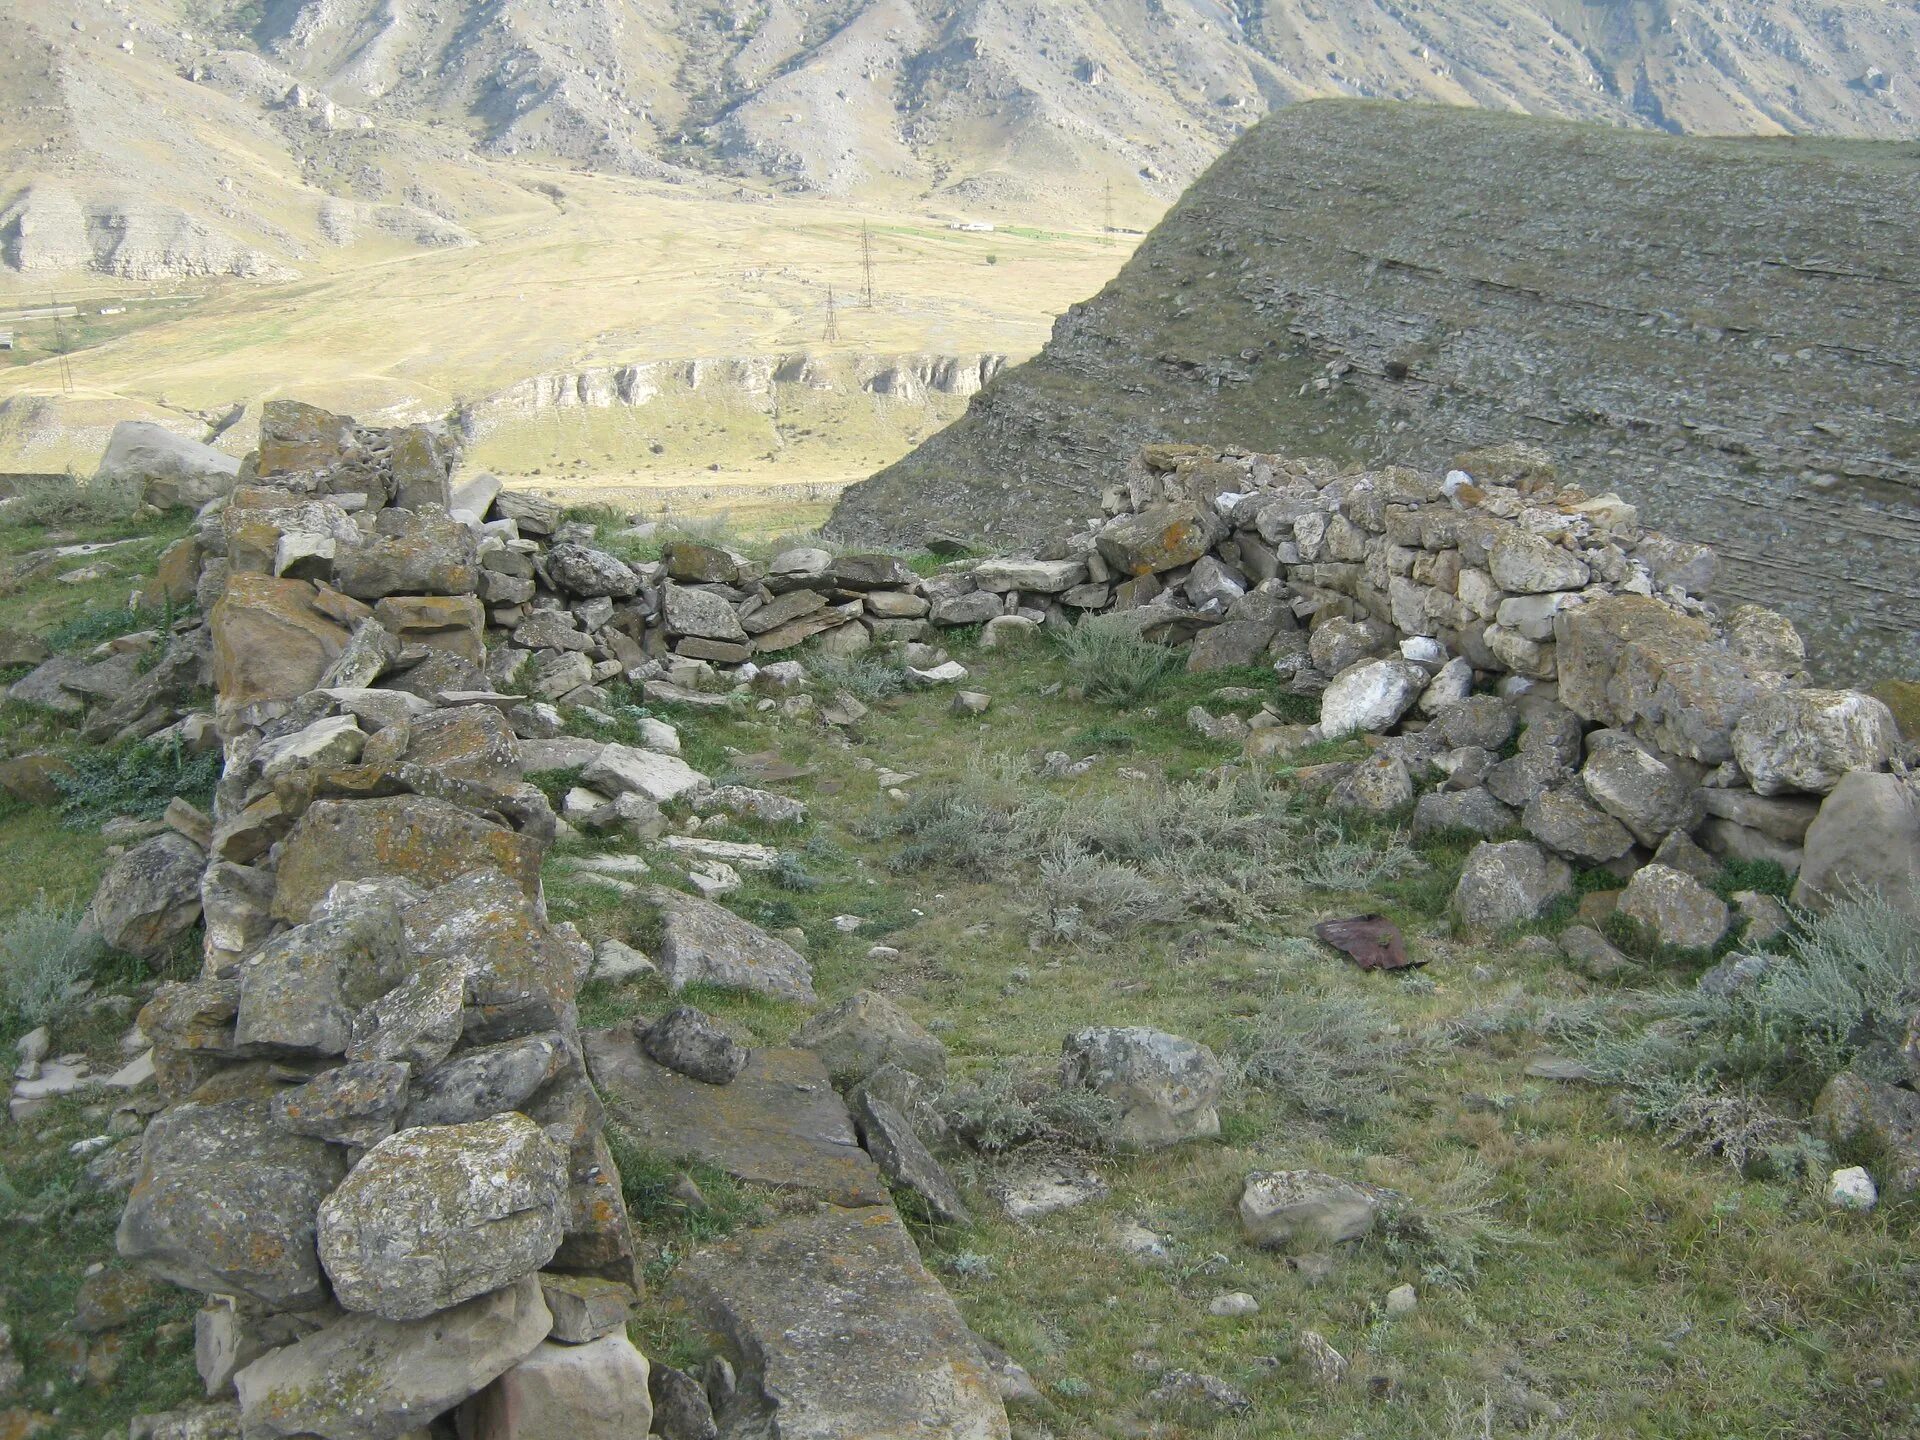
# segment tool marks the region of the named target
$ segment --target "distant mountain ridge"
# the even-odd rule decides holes
[[[1308,97],[1350,95],[1471,105],[1685,132],[1905,136],[1920,124],[1920,9],[1854,0],[1456,0],[1419,4],[1372,0],[770,0],[727,7],[691,0],[39,0],[0,0],[13,51],[0,87],[0,257],[19,272],[280,277],[336,246],[466,244],[469,224],[526,177],[514,165],[582,167],[659,180],[925,202],[957,212],[1055,213],[1097,226],[1109,183],[1121,218],[1158,212],[1246,127],[1277,106]]]

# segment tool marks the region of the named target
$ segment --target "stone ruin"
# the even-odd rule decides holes
[[[925,579],[894,557],[793,549],[761,568],[717,546],[673,542],[656,564],[628,565],[546,499],[451,477],[451,457],[429,429],[378,431],[301,405],[272,404],[257,454],[207,480],[216,492],[139,599],[199,603],[138,669],[106,685],[87,663],[56,656],[14,687],[47,703],[88,698],[87,739],[161,738],[223,754],[212,815],[177,803],[165,831],[126,850],[101,884],[88,920],[115,947],[152,957],[204,920],[200,977],[163,986],[140,1016],[160,1113],[98,1165],[128,1173],[120,1253],[209,1298],[196,1334],[211,1406],[155,1427],[153,1434],[382,1440],[447,1432],[487,1439],[810,1432],[940,1405],[925,1434],[1006,1435],[1001,1395],[1020,1375],[972,1338],[892,1209],[883,1177],[918,1191],[936,1215],[965,1211],[914,1130],[945,1070],[938,1040],[864,993],[808,1023],[791,1048],[745,1053],[684,1010],[653,1025],[582,1035],[575,1000],[584,978],[646,961],[547,920],[540,869],[562,828],[657,838],[669,801],[763,812],[782,797],[714,790],[657,720],[637,747],[563,736],[560,704],[604,712],[616,676],[659,703],[810,706],[786,653],[806,642],[831,655],[900,643],[920,684],[965,678],[933,643],[954,627],[981,626],[987,644],[1093,616],[1185,648],[1190,671],[1269,666],[1292,694],[1318,698],[1318,724],[1196,711],[1188,719],[1260,763],[1291,760],[1315,741],[1367,736],[1367,758],[1294,769],[1333,805],[1413,816],[1414,830],[1479,832],[1454,901],[1463,923],[1496,929],[1534,918],[1573,889],[1573,865],[1614,870],[1617,909],[1674,947],[1715,945],[1731,917],[1702,881],[1726,858],[1778,860],[1810,905],[1860,885],[1920,909],[1920,831],[1896,724],[1878,699],[1807,686],[1802,642],[1782,617],[1749,605],[1723,617],[1696,596],[1712,579],[1710,552],[1639,528],[1630,505],[1554,485],[1530,451],[1493,452],[1448,475],[1357,473],[1235,451],[1158,446],[1088,522],[1035,559],[955,559]],[[649,1143],[830,1203],[701,1253],[675,1284],[725,1352],[703,1386],[640,1355],[623,1328],[640,1282],[605,1120],[609,1108]],[[729,983],[813,1004],[805,958],[705,899],[655,887],[664,979]],[[1184,1040],[1092,1031],[1078,1042],[1117,1075]],[[578,766],[559,816],[525,773]],[[844,1338],[828,1355],[789,1342],[823,1324]],[[843,693],[819,717],[843,725],[860,707]]]

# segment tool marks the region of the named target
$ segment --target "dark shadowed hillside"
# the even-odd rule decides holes
[[[1007,543],[1092,512],[1144,441],[1234,441],[1262,449],[1438,464],[1469,448],[1516,437],[1546,444],[1568,476],[1592,490],[1617,489],[1655,523],[1713,544],[1723,557],[1719,598],[1774,603],[1807,628],[1835,671],[1914,670],[1920,586],[1913,573],[1920,429],[1914,401],[1920,346],[1920,146],[1849,142],[1680,139],[1470,111],[1327,102],[1290,107],[1246,136],[1193,187],[1112,285],[1062,318],[1042,356],[1001,376],[953,427],[847,495],[834,520],[847,537],[904,539],[953,528]]]

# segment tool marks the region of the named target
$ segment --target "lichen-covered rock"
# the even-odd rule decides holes
[[[1502,589],[1521,596],[1580,589],[1589,583],[1591,575],[1588,565],[1577,556],[1543,538],[1512,527],[1501,529],[1490,550],[1489,561],[1494,581]]]
[[[1452,900],[1452,912],[1462,924],[1476,929],[1497,930],[1538,918],[1554,900],[1572,893],[1572,871],[1566,863],[1524,840],[1477,845],[1466,860]]]
[[[222,712],[244,711],[256,705],[288,702],[314,688],[351,639],[349,629],[320,613],[315,607],[316,588],[308,581],[253,574],[232,574],[210,616],[214,684]]]
[[[726,1085],[736,1078],[748,1062],[749,1051],[712,1021],[705,1013],[691,1006],[679,1006],[637,1033],[640,1045],[650,1058],[674,1072],[708,1084]]]
[[[1519,824],[1517,813],[1501,802],[1484,787],[1456,792],[1434,792],[1420,796],[1414,811],[1411,827],[1413,838],[1420,839],[1433,834],[1456,830],[1465,830],[1486,837],[1503,833]]]
[[[1366,1190],[1331,1176],[1311,1171],[1300,1170],[1249,1174],[1237,1207],[1243,1232],[1252,1243],[1263,1248],[1313,1250],[1361,1238],[1373,1228],[1380,1206],[1376,1198]]]
[[[1674,831],[1689,831],[1699,824],[1705,812],[1694,786],[1681,774],[1625,736],[1612,732],[1597,732],[1589,738],[1590,755],[1581,771],[1581,782],[1592,801],[1620,821],[1637,841],[1652,848]]]
[[[754,991],[774,998],[812,1004],[815,1000],[810,965],[797,950],[716,904],[682,892],[654,886],[646,897],[659,910],[662,936],[658,956],[659,970],[674,992],[694,983],[707,983]]]
[[[404,916],[410,951],[424,967],[443,960],[457,962],[465,973],[465,1032],[470,1041],[499,1040],[572,1026],[572,1004],[577,990],[576,952],[563,936],[549,929],[520,879],[499,870],[476,868],[408,907]]]
[[[201,848],[182,835],[168,831],[139,843],[115,860],[97,888],[86,913],[83,925],[110,947],[149,960],[166,955],[175,940],[195,923],[201,913],[201,882],[207,858]]]
[[[546,556],[547,570],[556,589],[578,598],[610,597],[623,598],[636,594],[640,588],[640,577],[620,559],[606,552],[578,544],[555,545]]]
[[[843,1089],[861,1082],[887,1063],[895,1064],[920,1077],[937,1090],[945,1084],[947,1055],[943,1042],[922,1027],[894,1001],[877,991],[863,990],[806,1022],[791,1038],[794,1045],[818,1054],[836,1085]]]
[[[1327,800],[1332,808],[1380,816],[1389,815],[1414,803],[1415,785],[1405,763],[1396,755],[1380,753],[1355,763],[1329,790]]]
[[[930,1152],[905,1116],[893,1105],[868,1091],[854,1099],[852,1109],[863,1144],[891,1185],[908,1189],[920,1197],[935,1220],[943,1224],[962,1225],[970,1223],[970,1216],[954,1182]]]
[[[219,450],[178,435],[156,423],[147,421],[120,421],[114,427],[94,477],[95,484],[138,483],[144,500],[160,509],[199,508],[232,492],[241,462]]]
[[[469,595],[474,589],[479,575],[473,537],[467,527],[437,508],[406,514],[396,511],[382,513],[376,533],[336,554],[333,567],[334,584],[346,594],[368,602],[398,595]]]
[[[612,798],[630,793],[641,794],[658,805],[706,790],[710,783],[706,777],[675,756],[650,749],[640,749],[618,744],[608,744],[582,773],[583,784]]]
[[[744,642],[748,637],[732,607],[722,596],[706,591],[668,584],[663,590],[663,617],[668,635],[675,638],[694,637],[727,642]]]
[[[1816,1132],[1831,1145],[1844,1147],[1866,1142],[1885,1158],[1877,1178],[1883,1188],[1900,1195],[1920,1191],[1920,1095],[1849,1070],[1833,1076],[1813,1103],[1813,1119]]]
[[[393,1133],[406,1103],[410,1067],[402,1062],[354,1062],[323,1072],[303,1084],[279,1092],[272,1100],[273,1120],[290,1133],[362,1148],[371,1147]]]
[[[563,1274],[546,1271],[538,1276],[543,1296],[553,1318],[550,1339],[566,1344],[583,1344],[625,1327],[637,1297],[631,1285],[594,1276]]]
[[[476,870],[493,869],[509,875],[530,897],[537,889],[542,848],[534,839],[493,824],[444,801],[418,796],[398,796],[368,800],[318,801],[308,808],[283,843],[272,912],[276,918],[297,923],[304,921],[313,907],[338,881],[392,876],[428,887]]]
[[[630,1440],[647,1434],[653,1422],[648,1363],[623,1332],[611,1333],[582,1344],[543,1343],[460,1409],[460,1431],[471,1440]]]
[[[424,1320],[395,1321],[368,1314],[348,1315],[316,1333],[254,1361],[235,1376],[246,1434],[251,1437],[319,1437],[323,1440],[395,1440],[426,1425],[480,1390],[543,1342],[552,1323],[537,1278],[530,1276]]]
[[[410,962],[398,904],[389,898],[342,917],[299,925],[270,941],[241,965],[236,1042],[261,1052],[328,1056],[344,1054],[353,1039],[354,1016],[407,977]]]
[[[464,595],[396,595],[381,599],[375,606],[375,618],[405,644],[417,644],[477,667],[487,658],[483,638],[486,611],[474,596]],[[445,683],[436,687],[441,690],[478,689],[477,685]]]
[[[1569,789],[1552,789],[1540,791],[1526,806],[1521,820],[1529,834],[1555,852],[1588,865],[1605,863],[1628,853],[1635,839],[1616,819],[1587,802],[1584,796]]]
[[[458,1125],[525,1108],[528,1101],[566,1067],[571,1060],[564,1035],[552,1031],[468,1050],[418,1075],[403,1123],[411,1127]]]
[[[1225,1082],[1225,1070],[1208,1047],[1182,1037],[1144,1027],[1094,1027],[1068,1035],[1063,1047],[1061,1082],[1066,1089],[1087,1088],[1113,1102],[1118,1110],[1114,1139],[1128,1149],[1149,1150],[1219,1135],[1218,1101]]]
[[[1899,747],[1899,733],[1891,711],[1878,699],[1852,691],[1820,690],[1783,690],[1760,700],[1740,720],[1733,732],[1733,754],[1755,793],[1766,797],[1788,793],[1829,794],[1850,771],[1881,771]]]
[[[1208,552],[1220,534],[1216,518],[1192,506],[1172,505],[1153,507],[1112,520],[1098,533],[1097,544],[1100,557],[1120,575],[1136,577],[1160,573],[1198,560]]]
[[[1712,946],[1726,933],[1730,913],[1726,903],[1690,876],[1662,864],[1650,864],[1635,872],[1620,898],[1617,912],[1644,926],[1661,945],[1684,949],[1702,949]]]
[[[352,1061],[392,1061],[423,1070],[436,1065],[448,1055],[460,1037],[463,1028],[467,971],[463,960],[448,957],[425,965],[355,1018],[354,1038],[345,1055]]]
[[[391,1320],[418,1319],[529,1276],[551,1260],[562,1239],[567,1189],[567,1158],[526,1115],[506,1114],[470,1124],[406,1129],[375,1145],[318,1209],[318,1251],[337,1298],[348,1310],[370,1312]]]
[[[315,1211],[346,1171],[342,1151],[319,1140],[293,1135],[275,1123],[266,1097],[244,1097],[207,1104],[188,1102],[163,1113],[149,1124],[142,1142],[140,1172],[116,1232],[117,1251],[178,1285],[208,1292],[244,1296],[272,1309],[308,1309],[323,1303],[328,1293],[315,1248]]]

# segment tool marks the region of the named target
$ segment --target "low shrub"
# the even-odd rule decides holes
[[[81,931],[81,910],[54,906],[42,895],[0,925],[0,999],[26,1030],[63,1019],[87,990],[104,948],[98,937]]]
[[[1183,665],[1182,654],[1171,647],[1146,640],[1133,620],[1123,614],[1091,615],[1073,626],[1058,632],[1058,642],[1072,681],[1086,698],[1126,706],[1138,704],[1156,694]]]
[[[157,819],[176,796],[207,810],[223,763],[217,751],[194,755],[177,742],[171,744],[142,742],[109,749],[80,749],[68,757],[73,772],[55,777],[54,782],[63,794],[62,812],[65,825],[73,829],[89,829],[118,816],[140,819]]]
[[[149,629],[167,629],[173,622],[177,614],[170,608],[103,606],[89,609],[52,628],[44,637],[49,648],[58,652],[69,652],[87,649],[111,639]]]
[[[1275,989],[1257,1015],[1242,1023],[1236,1049],[1242,1080],[1274,1094],[1311,1120],[1339,1125],[1360,1125],[1380,1119],[1393,1107],[1395,1090],[1429,1054],[1429,1038],[1401,1030],[1378,1006],[1363,996],[1314,990]]]
[[[904,664],[868,654],[844,656],[815,652],[809,655],[805,663],[811,677],[819,685],[831,690],[843,690],[866,702],[876,702],[900,693],[906,689],[908,678]]]
[[[84,480],[70,470],[62,475],[28,476],[20,482],[15,503],[7,508],[8,517],[18,524],[39,525],[105,524],[129,519],[142,507],[143,484],[135,478]]]
[[[1045,1067],[1024,1068],[1005,1060],[981,1070],[948,1094],[944,1118],[957,1136],[982,1154],[1000,1154],[1036,1146],[1091,1152],[1111,1149],[1120,1113],[1116,1101],[1087,1089],[1061,1089],[1056,1075]]]

